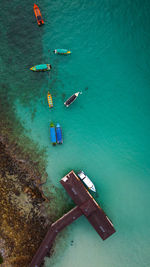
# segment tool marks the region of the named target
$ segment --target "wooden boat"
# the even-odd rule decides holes
[[[53,103],[51,94],[48,92],[47,97],[49,108],[52,108],[53,107]]]
[[[78,93],[73,94],[70,98],[65,101],[64,105],[67,107],[68,107],[75,101],[79,94],[81,94],[81,92],[76,92]]]
[[[72,53],[70,50],[64,49],[55,49],[54,52],[56,54],[64,55],[68,55]]]
[[[57,144],[62,144],[63,143],[62,130],[59,124],[60,123],[57,123],[56,128],[56,132]]]
[[[50,128],[50,136],[52,145],[54,145],[55,147],[56,143],[56,135],[55,126],[51,121]]]
[[[40,26],[44,24],[44,22],[39,8],[35,3],[33,7],[35,15],[35,16],[37,20],[38,25]]]
[[[42,64],[40,65],[36,65],[30,68],[30,70],[34,71],[38,71],[36,72],[41,71],[48,71],[53,67],[49,64]]]

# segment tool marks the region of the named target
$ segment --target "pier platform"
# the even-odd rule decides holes
[[[78,177],[74,172],[75,171],[71,171],[71,172],[61,179],[60,183],[62,184],[67,192],[75,203],[75,204],[79,206],[82,211],[82,212],[98,233],[101,237],[104,240],[114,233],[116,231],[115,230],[112,223],[98,204],[94,199],[86,188]]]
[[[31,263],[29,267],[39,267],[44,260],[44,258],[50,250],[52,246],[57,234],[61,231],[68,225],[70,224],[82,215],[84,215],[88,220],[102,239],[105,240],[115,232],[115,230],[112,223],[102,209],[94,199],[78,177],[72,170],[71,172],[61,179],[60,182],[65,189],[76,205],[76,207],[71,210],[51,225],[49,230],[46,235],[39,248],[33,258]]]

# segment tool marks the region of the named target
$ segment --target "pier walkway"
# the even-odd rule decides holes
[[[57,234],[67,226],[82,215],[84,215],[88,220],[100,236],[104,240],[113,234],[115,230],[112,223],[98,204],[94,199],[74,172],[75,171],[71,171],[71,172],[61,179],[60,182],[64,187],[65,189],[77,206],[71,210],[51,225],[49,230],[46,235],[39,248],[33,258],[31,263],[29,267],[40,267],[41,263],[44,261],[44,257],[48,254],[52,246]]]

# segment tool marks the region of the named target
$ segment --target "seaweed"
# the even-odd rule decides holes
[[[0,253],[0,264],[4,263],[3,262],[3,258]]]

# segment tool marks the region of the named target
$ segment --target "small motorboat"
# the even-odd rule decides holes
[[[73,94],[70,98],[65,101],[64,104],[67,108],[68,107],[75,101],[79,94],[81,94],[81,92],[76,92],[78,93]]]
[[[51,121],[50,126],[50,136],[52,145],[54,145],[55,147],[56,143],[56,135],[55,126]]]
[[[33,7],[35,15],[35,16],[37,20],[38,25],[40,26],[44,24],[44,22],[39,8],[35,3]]]
[[[68,55],[72,53],[70,50],[64,49],[55,49],[54,52],[56,54],[64,55]]]
[[[89,189],[94,192],[96,192],[95,186],[94,185],[90,179],[89,179],[87,175],[84,175],[86,174],[82,171],[81,170],[78,174],[78,175],[82,182],[83,180],[84,183],[88,188]]]
[[[40,65],[36,65],[30,68],[30,70],[34,71],[38,71],[36,72],[41,71],[48,71],[53,67],[49,64],[42,64]]]
[[[53,103],[51,94],[50,94],[48,90],[47,98],[49,107],[50,108],[54,107],[53,106]]]
[[[62,134],[62,130],[58,122],[56,125],[56,132],[57,144],[62,144],[63,142]]]

